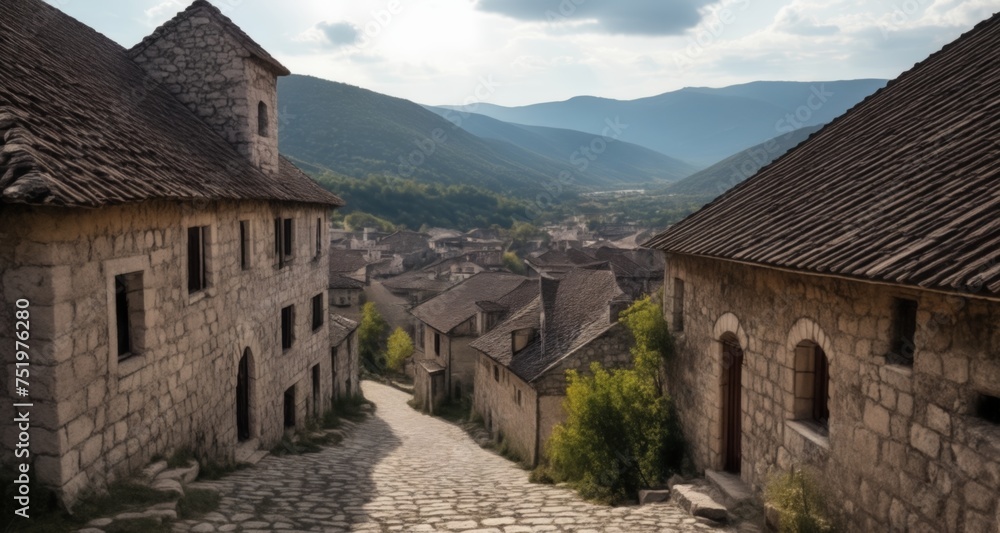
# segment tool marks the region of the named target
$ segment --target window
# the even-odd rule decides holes
[[[323,294],[321,293],[312,298],[312,328],[314,332],[324,325],[324,317]]]
[[[290,428],[295,426],[295,386],[293,385],[284,392],[284,404],[283,408],[284,414],[284,427]]]
[[[435,355],[440,355],[441,341],[440,335],[437,331],[434,334],[434,351]]]
[[[673,293],[673,308],[672,319],[674,331],[682,332],[684,328],[684,297],[685,285],[684,281],[678,278],[674,278]]]
[[[322,218],[317,218],[316,226],[315,245],[315,256],[318,257],[322,254]]]
[[[251,268],[250,257],[250,248],[251,244],[250,239],[250,221],[240,221],[239,225],[240,235],[240,262],[242,270],[247,270]]]
[[[292,347],[294,340],[294,306],[289,306],[282,309],[281,314],[281,345],[283,350],[287,350]]]
[[[259,136],[266,137],[269,135],[268,128],[268,109],[266,104],[262,101],[258,103],[258,132]]]
[[[1000,398],[981,393],[976,403],[976,416],[994,424],[1000,424]]]
[[[494,378],[496,382],[499,382],[499,370],[498,366],[494,365],[493,370]]]
[[[829,370],[827,356],[819,346],[810,341],[804,341],[795,348],[795,418],[799,420],[808,420],[814,422],[823,433],[828,428],[829,412]]]
[[[331,348],[331,373],[333,388],[332,394],[332,398],[335,402],[338,398],[339,387],[337,381],[338,348],[335,346]]]
[[[275,255],[278,264],[278,268],[282,268],[292,261],[293,253],[293,219],[276,218],[274,222],[275,244]]]
[[[143,301],[143,275],[141,271],[128,274],[116,275],[114,279],[114,305],[117,347],[117,355],[120,361],[136,354],[140,351],[141,337],[140,333],[143,327],[144,320]]]
[[[915,339],[917,311],[917,302],[910,299],[894,298],[893,342],[889,361],[894,364],[912,365],[915,352]]]
[[[516,389],[516,404],[519,406],[523,405],[522,404],[522,394],[520,389]]]
[[[188,285],[189,293],[194,293],[203,290],[207,287],[205,243],[207,234],[207,226],[201,226],[188,228]]]

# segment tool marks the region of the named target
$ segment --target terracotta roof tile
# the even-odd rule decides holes
[[[1000,90],[1000,15],[993,16],[905,73],[738,186],[645,244],[668,252],[728,259],[805,271],[960,292],[1000,295]]]

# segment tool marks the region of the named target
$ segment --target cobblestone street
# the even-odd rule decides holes
[[[176,531],[305,531],[328,532],[355,531],[467,531],[508,533],[542,531],[632,532],[722,530],[704,526],[670,503],[614,508],[587,503],[565,488],[529,483],[527,473],[505,459],[476,445],[460,428],[416,412],[405,403],[409,396],[395,389],[371,382],[364,382],[365,396],[377,404],[375,415],[359,425],[340,445],[315,454],[287,457],[268,456],[255,467],[232,474],[213,483],[224,496],[219,511],[196,521],[175,522]]]

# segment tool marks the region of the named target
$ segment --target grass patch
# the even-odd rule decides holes
[[[218,510],[221,500],[221,495],[215,491],[203,489],[189,489],[185,492],[185,496],[179,500],[177,509],[178,515],[181,519],[188,519],[200,516]]]
[[[170,469],[180,468],[189,466],[195,460],[195,456],[189,448],[184,447],[176,450],[167,460],[167,467]]]
[[[790,472],[778,475],[770,480],[765,491],[765,501],[776,508],[780,516],[780,531],[792,533],[835,533],[838,529],[830,516],[830,510],[823,502],[828,501],[814,476],[800,469],[794,469]]]
[[[198,479],[201,480],[217,480],[230,473],[250,467],[250,463],[222,463],[212,460],[201,462]]]

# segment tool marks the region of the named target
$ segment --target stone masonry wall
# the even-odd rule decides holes
[[[1000,395],[1000,303],[900,287],[798,274],[686,256],[670,256],[665,276],[666,316],[670,317],[675,277],[684,280],[684,332],[677,332],[678,356],[668,367],[669,390],[676,404],[695,465],[703,469],[722,469],[721,391],[726,364],[719,341],[724,335],[737,338],[745,354],[742,375],[742,478],[760,492],[772,473],[804,465],[817,469],[834,508],[840,511],[852,530],[883,530],[983,532],[1000,530],[1000,427],[975,416],[978,394]],[[795,420],[795,346],[809,340],[822,348],[829,360],[829,430],[828,437]],[[895,296],[918,301],[915,360],[912,367],[887,364],[885,355],[890,351]]]
[[[260,168],[271,173],[278,170],[278,137],[279,119],[277,111],[276,77],[248,52],[230,33],[208,16],[193,16],[178,23],[133,58],[151,77],[151,84],[161,83],[184,104],[211,126],[242,154]],[[268,132],[263,137],[258,134],[258,105],[261,101],[266,105]]]
[[[260,202],[184,204],[164,201],[95,210],[7,207],[0,215],[4,256],[1,341],[12,345],[9,311],[19,297],[32,301],[32,444],[38,479],[60,489],[69,503],[87,485],[98,485],[143,466],[153,456],[185,447],[218,460],[232,459],[237,444],[235,395],[238,363],[246,348],[251,354],[251,432],[267,448],[283,435],[283,391],[296,387],[296,422],[303,422],[312,388],[311,367],[320,364],[324,397],[332,394],[328,320],[315,331],[311,325],[311,297],[325,294],[328,281],[328,250],[317,257],[313,248],[316,219],[327,225],[325,208]],[[135,317],[140,353],[119,362],[114,345],[114,275],[142,271],[142,314]],[[189,295],[187,283],[187,228],[207,225],[207,289]],[[273,219],[278,216],[295,219],[294,260],[279,271],[274,256]],[[295,345],[288,351],[280,348],[280,309],[295,305]],[[251,221],[251,269],[241,270],[239,227],[240,220]],[[1,441],[6,448],[14,443],[11,425],[5,425]],[[8,402],[1,403],[0,416],[12,416]],[[13,361],[3,361],[9,373]]]
[[[474,410],[486,422],[491,421],[494,437],[501,436],[528,464],[536,464],[535,445],[537,423],[537,409],[536,394],[533,388],[502,365],[498,365],[487,356],[480,354],[475,366],[474,389]],[[494,379],[494,365],[498,366],[499,380]],[[520,404],[517,400],[517,391],[521,392]]]

